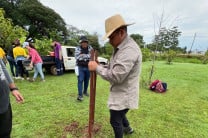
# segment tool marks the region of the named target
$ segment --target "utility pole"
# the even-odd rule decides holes
[[[194,44],[195,39],[196,37],[196,33],[194,33],[194,37],[192,42],[190,50],[189,49],[188,54],[190,54],[193,46]]]

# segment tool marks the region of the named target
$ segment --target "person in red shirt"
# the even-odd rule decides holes
[[[35,81],[38,75],[38,73],[40,74],[42,81],[45,81],[43,72],[42,67],[43,62],[42,59],[39,54],[35,48],[32,44],[33,43],[25,42],[23,44],[23,48],[27,48],[29,53],[29,58],[31,58],[30,67],[33,67],[34,65],[34,75],[32,80],[30,81]]]

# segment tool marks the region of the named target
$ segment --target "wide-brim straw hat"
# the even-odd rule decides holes
[[[102,38],[105,40],[117,29],[123,26],[128,26],[133,24],[135,23],[126,23],[121,15],[117,14],[115,15],[110,17],[105,20],[105,31],[106,33],[104,37]]]

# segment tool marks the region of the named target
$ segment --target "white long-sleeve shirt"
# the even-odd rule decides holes
[[[142,56],[141,50],[134,40],[128,36],[123,40],[123,42],[116,48],[118,49],[116,53],[112,55],[109,66],[106,68],[100,65],[99,64],[96,70],[99,75],[106,80],[110,82],[111,86],[110,89],[110,93],[108,101],[108,105],[109,109],[115,110],[132,109],[136,109],[138,108],[139,96],[139,78],[141,70]]]

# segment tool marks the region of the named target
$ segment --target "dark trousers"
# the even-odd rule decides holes
[[[20,76],[24,78],[24,74],[26,74],[26,77],[29,77],[29,72],[26,70],[25,69],[23,65],[22,60],[18,60],[17,62],[17,66]]]
[[[18,73],[17,66],[15,61],[13,57],[9,56],[7,56],[7,60],[8,60],[11,72],[14,78],[15,77],[19,77],[17,75]],[[14,73],[14,69],[15,67],[15,71]]]
[[[123,138],[123,127],[129,127],[129,123],[127,118],[126,117],[126,113],[127,113],[129,109],[126,109],[118,111],[114,110],[110,110],[110,121],[111,125],[113,128],[115,136],[115,138]]]
[[[61,60],[59,58],[55,58],[56,67],[57,73],[57,75],[62,75],[63,73],[63,69]]]
[[[5,113],[1,114],[0,115],[0,138],[10,138],[10,136],[12,128],[12,114],[11,105],[9,105],[8,109]]]

